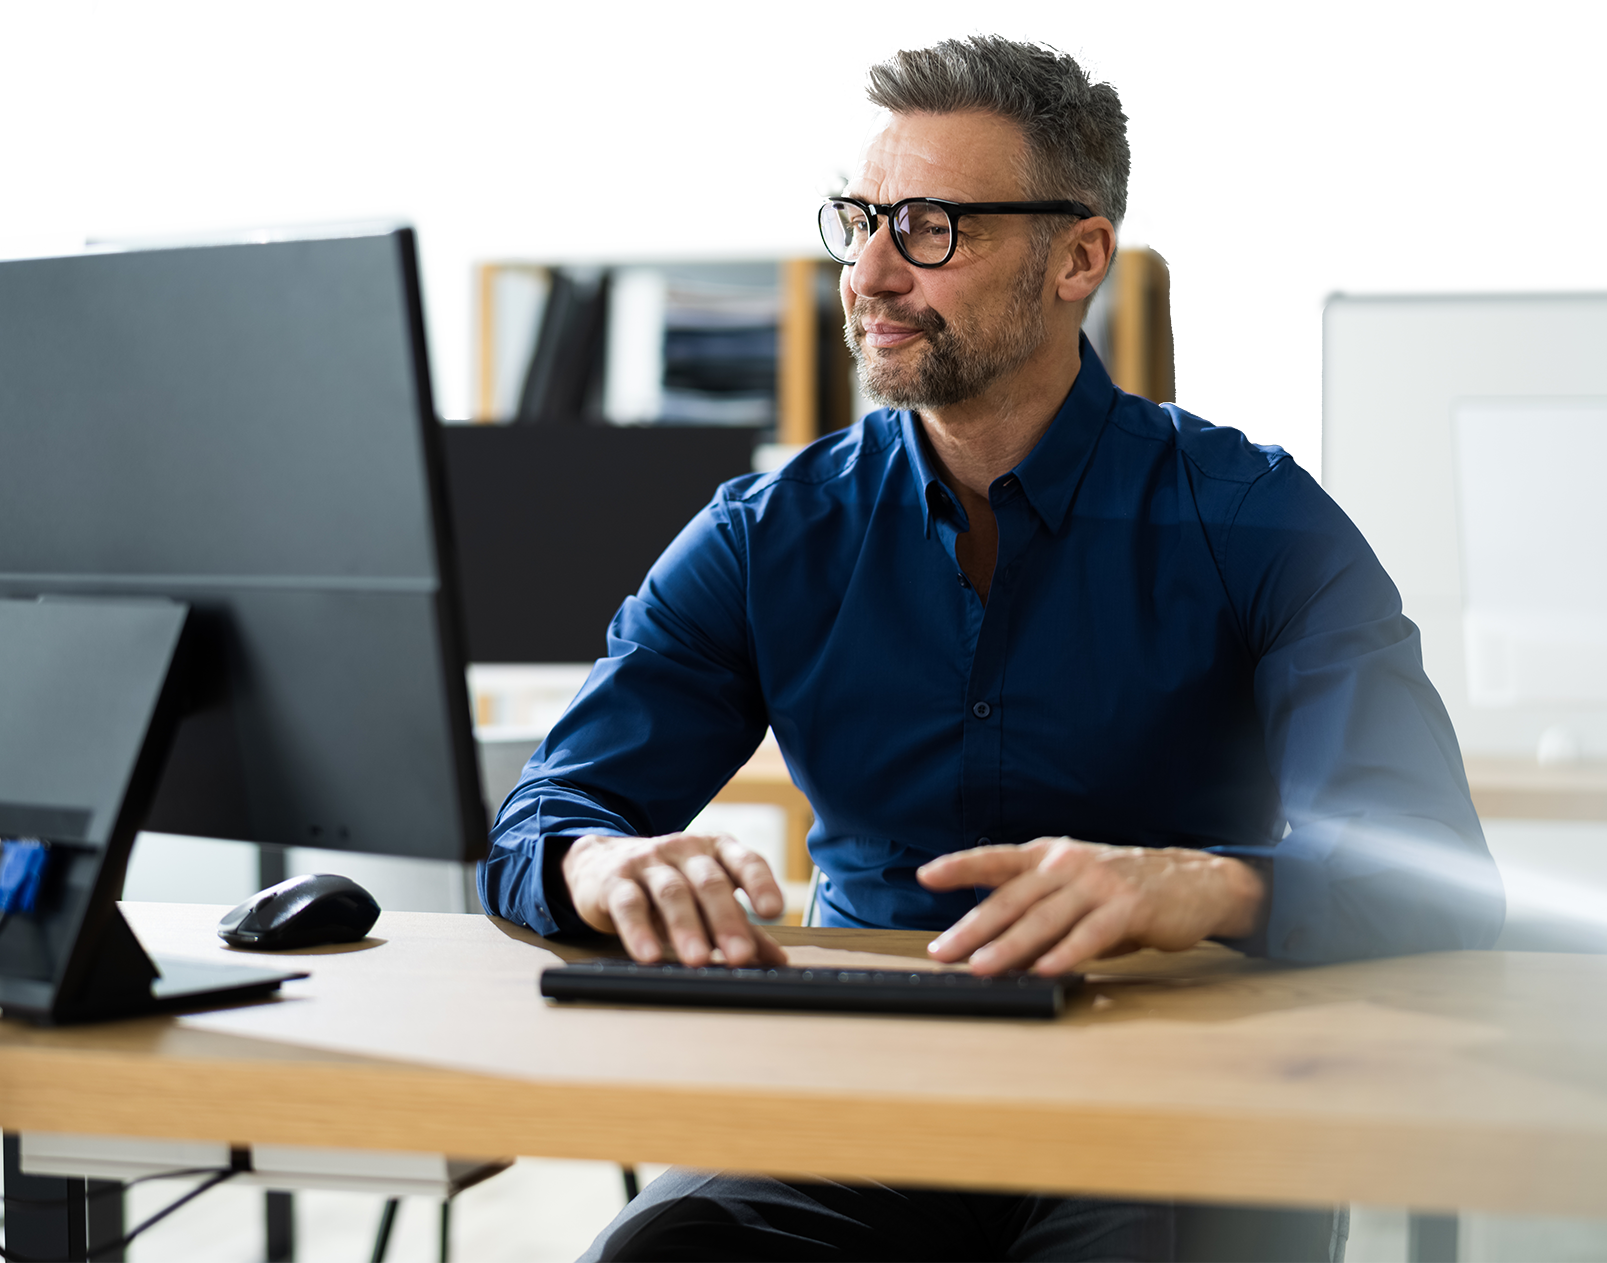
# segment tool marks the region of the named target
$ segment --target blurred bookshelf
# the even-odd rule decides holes
[[[591,265],[491,262],[477,268],[478,345],[475,420],[480,423],[723,426],[754,431],[755,440],[798,446],[851,422],[853,365],[841,338],[835,264],[805,258],[766,261],[680,262]]]

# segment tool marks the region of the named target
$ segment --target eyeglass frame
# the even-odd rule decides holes
[[[835,253],[826,237],[821,213],[832,204],[851,204],[864,210],[868,217],[867,247],[878,229],[878,220],[884,216],[891,222],[901,209],[914,203],[926,203],[942,208],[949,220],[950,238],[947,251],[941,260],[928,263],[913,259],[896,232],[890,232],[895,248],[911,266],[930,269],[944,266],[954,257],[958,243],[958,220],[966,215],[983,214],[1061,214],[1083,219],[1095,218],[1095,212],[1081,202],[1072,200],[975,202],[956,202],[934,197],[908,197],[891,204],[879,205],[843,195],[823,198],[817,217],[817,226],[828,254],[836,261],[846,266],[854,266],[859,259],[843,259]]]

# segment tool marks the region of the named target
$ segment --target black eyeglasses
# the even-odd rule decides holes
[[[858,261],[884,215],[891,225],[893,241],[902,256],[915,267],[937,268],[951,260],[957,245],[957,222],[961,216],[981,214],[1058,214],[1090,219],[1095,213],[1079,201],[1015,201],[962,203],[931,198],[906,198],[889,205],[877,205],[847,197],[827,198],[818,212],[820,233],[829,255],[844,265]]]

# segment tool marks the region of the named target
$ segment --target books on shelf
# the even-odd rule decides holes
[[[697,424],[772,428],[777,422],[777,387],[782,298],[776,265],[770,263],[678,264],[594,268],[490,265],[482,273],[481,418],[536,423],[598,421],[620,424]]]
[[[552,269],[549,286],[520,393],[516,419],[524,423],[582,418],[595,410],[600,360],[605,352],[610,275],[601,268],[567,269]]]
[[[765,267],[754,276],[744,265],[727,265],[718,271],[680,269],[668,273],[664,325],[664,420],[688,423],[770,426],[775,425],[780,296],[774,267]]]

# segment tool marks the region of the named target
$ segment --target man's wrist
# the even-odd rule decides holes
[[[1246,939],[1257,933],[1264,925],[1270,900],[1270,881],[1257,865],[1235,856],[1214,856],[1211,861],[1224,885],[1226,909],[1211,937],[1229,939]]]
[[[550,835],[542,840],[542,885],[548,913],[558,928],[558,934],[566,936],[583,935],[597,932],[579,913],[574,901],[569,880],[569,857],[578,838],[561,835]]]

